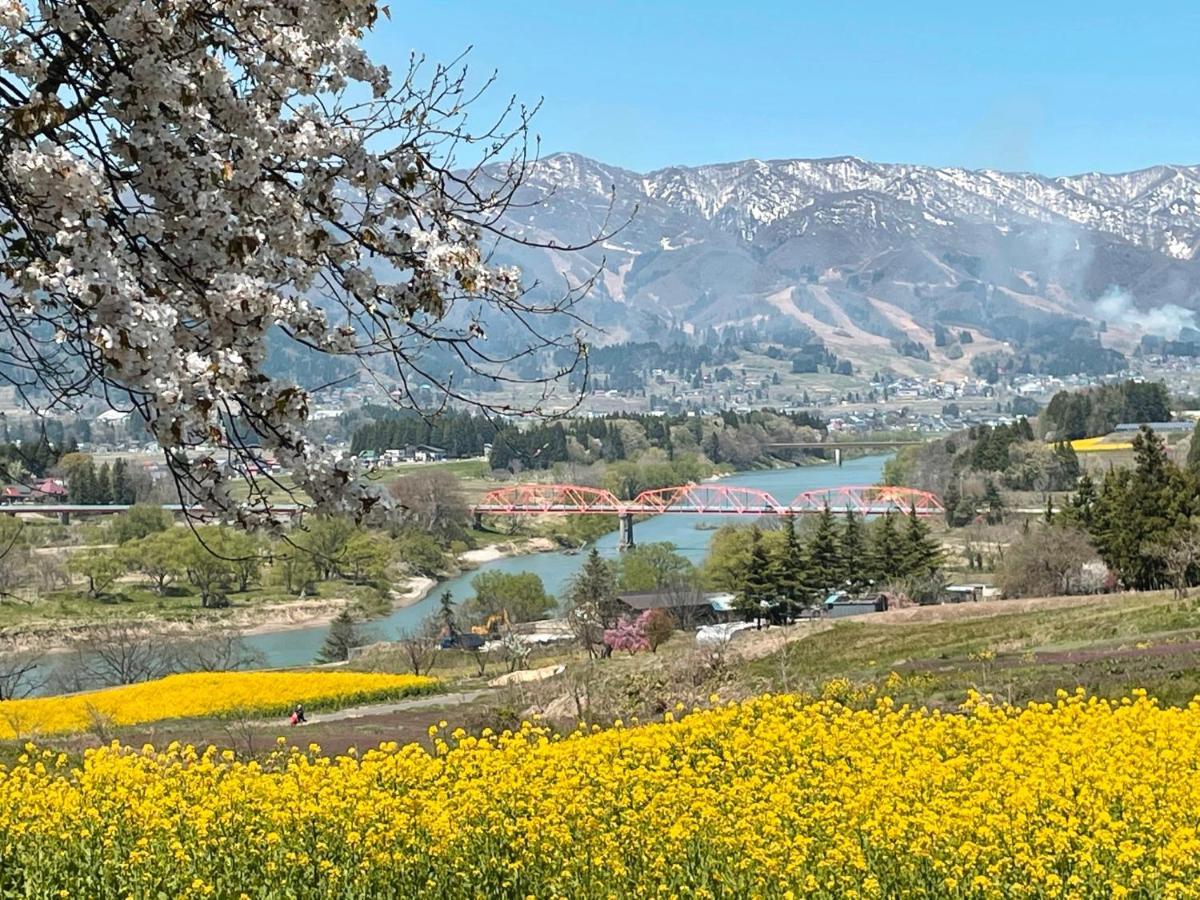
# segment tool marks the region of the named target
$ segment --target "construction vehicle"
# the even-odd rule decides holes
[[[502,634],[502,629],[506,630],[510,628],[510,621],[506,609],[502,609],[499,613],[494,614],[488,617],[482,625],[471,626],[470,630],[472,634],[476,635],[492,637],[498,637]]]
[[[444,650],[455,649],[479,651],[487,641],[487,637],[476,634],[467,634],[456,632],[442,637],[439,644],[440,648]]]

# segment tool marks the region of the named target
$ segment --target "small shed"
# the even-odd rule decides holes
[[[447,457],[447,451],[443,448],[424,444],[415,446],[413,457],[417,462],[437,462],[444,461]]]
[[[948,601],[952,603],[977,602],[983,599],[986,586],[980,583],[968,583],[964,584],[955,584],[947,585],[944,590]]]
[[[859,615],[886,611],[889,606],[889,599],[886,593],[880,593],[864,596],[854,597],[843,591],[837,591],[827,597],[824,603],[826,615],[833,618]]]

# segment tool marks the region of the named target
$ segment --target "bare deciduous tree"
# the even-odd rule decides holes
[[[43,659],[42,654],[28,650],[19,650],[9,644],[0,646],[0,701],[16,699],[27,696],[39,687],[46,680],[41,666]]]
[[[248,758],[252,758],[260,748],[259,739],[262,735],[259,726],[259,720],[254,716],[244,711],[235,711],[224,720],[224,731],[230,743],[235,749],[239,749]]]
[[[667,601],[666,609],[674,619],[680,629],[692,629],[697,623],[696,617],[704,603],[705,591],[697,578],[686,575],[670,578],[662,587],[660,591]]]
[[[24,541],[24,524],[11,516],[0,517],[0,597],[11,596],[14,590],[27,579],[32,556]]]
[[[1098,556],[1084,532],[1071,526],[1055,524],[1031,529],[1027,534],[1021,534],[1009,545],[998,567],[998,584],[1008,596],[1045,596],[1071,593],[1080,578],[1083,566]]]
[[[436,664],[439,645],[440,624],[434,619],[430,617],[416,629],[403,633],[397,641],[410,669],[414,675],[428,674]]]
[[[461,531],[467,522],[468,508],[462,494],[461,483],[453,473],[437,469],[399,478],[390,484],[388,489],[395,502],[401,509],[402,519],[429,533],[445,535]]]
[[[85,636],[74,643],[73,656],[62,676],[84,687],[131,684],[163,676],[171,671],[173,661],[169,645],[158,635],[144,626],[130,622],[109,622],[93,625]]]
[[[600,656],[604,647],[604,624],[593,603],[584,602],[573,606],[568,610],[567,621],[573,634],[590,659]]]
[[[476,674],[481,677],[486,674],[486,666],[491,654],[485,647],[480,647],[470,653],[476,668]]]
[[[1194,521],[1184,528],[1176,529],[1159,542],[1146,547],[1146,553],[1162,560],[1173,587],[1175,600],[1187,598],[1188,589],[1196,573],[1197,566],[1200,562],[1200,524]]]
[[[38,588],[41,592],[46,593],[68,586],[71,581],[70,575],[59,556],[40,555],[35,569]]]
[[[181,642],[173,648],[172,668],[181,671],[230,671],[254,667],[263,661],[262,654],[248,648],[239,631],[229,628],[209,630],[197,637]]]

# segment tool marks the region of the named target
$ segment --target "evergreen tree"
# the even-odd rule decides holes
[[[1164,556],[1147,550],[1168,544],[1174,531],[1185,527],[1198,512],[1200,504],[1195,479],[1168,460],[1161,439],[1145,426],[1133,440],[1135,469],[1113,469],[1106,474],[1092,508],[1091,535],[1102,558],[1126,586],[1142,590],[1165,586],[1169,581]]]
[[[1063,440],[1054,445],[1053,455],[1059,467],[1058,476],[1059,484],[1064,488],[1073,487],[1081,476],[1082,470],[1077,454],[1071,444]],[[1190,450],[1189,452],[1189,465],[1190,463]]]
[[[771,573],[771,562],[762,539],[761,531],[756,525],[751,528],[751,541],[748,559],[741,579],[742,585],[735,601],[735,608],[744,614],[747,620],[761,616],[764,603],[771,604],[774,600]]]
[[[68,488],[72,502],[82,504],[93,504],[97,502],[96,497],[97,491],[95,466],[89,457],[86,463],[77,468]]]
[[[95,491],[96,500],[91,501],[98,504],[107,504],[112,502],[112,483],[111,470],[108,463],[104,463],[97,472]]]
[[[904,564],[904,538],[896,529],[895,517],[889,510],[874,525],[870,546],[873,574],[876,582],[884,582],[903,575],[902,568]]]
[[[1163,483],[1168,464],[1168,460],[1163,442],[1150,427],[1143,425],[1132,442],[1135,460],[1135,476],[1138,482],[1151,486],[1159,486]]]
[[[1187,469],[1195,474],[1200,474],[1200,420],[1198,420],[1191,437],[1186,462]]]
[[[854,590],[861,590],[872,579],[866,549],[866,545],[861,518],[848,507],[841,537],[841,568],[844,576]]]
[[[439,616],[446,634],[451,637],[457,636],[459,632],[456,621],[454,604],[452,595],[450,591],[446,589],[439,599]]]
[[[943,494],[942,498],[944,506],[946,523],[950,527],[957,527],[965,523],[958,519],[959,508],[962,500],[962,495],[958,487],[957,482],[952,479]]]
[[[132,484],[129,478],[127,464],[124,459],[119,459],[113,464],[112,473],[112,502],[120,504],[133,504],[136,499]]]
[[[940,567],[943,555],[941,545],[931,534],[929,527],[917,514],[914,506],[910,506],[907,526],[904,536],[902,564],[902,576],[921,576],[932,574]]]
[[[34,476],[41,477],[56,463],[59,457],[51,445],[46,435],[42,433],[31,449],[25,450],[23,444],[20,454],[25,465]]]
[[[593,547],[581,569],[572,582],[568,595],[572,606],[578,610],[584,610],[590,615],[594,616],[603,627],[612,627],[620,617],[621,611],[618,600],[616,574],[612,565],[601,557],[597,548]]]
[[[330,624],[329,631],[316,659],[317,663],[327,663],[342,662],[348,660],[352,649],[361,645],[363,641],[353,618],[348,609],[343,608]]]
[[[817,525],[806,549],[813,581],[818,590],[826,593],[841,586],[843,578],[842,555],[839,537],[839,530],[834,516],[827,502],[818,518]]]
[[[1095,482],[1089,474],[1085,472],[1078,481],[1076,492],[1072,496],[1067,506],[1067,515],[1086,530],[1091,531],[1094,523],[1095,505],[1097,501],[1097,496]]]
[[[621,460],[626,458],[626,451],[620,429],[614,425],[611,430],[611,451],[613,460]]]
[[[772,565],[771,579],[775,595],[783,600],[788,615],[793,615],[807,604],[811,595],[811,589],[808,583],[808,569],[804,551],[798,540],[795,529],[794,516],[789,515],[784,517],[784,540]]]
[[[986,520],[988,524],[1001,524],[1004,516],[1004,504],[996,484],[989,478],[986,482],[983,503],[986,513]]]
[[[978,498],[970,494],[963,494],[955,506],[954,521],[959,525],[967,525],[974,521],[978,513]]]

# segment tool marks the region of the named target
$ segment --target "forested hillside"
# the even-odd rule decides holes
[[[1078,392],[1061,391],[1055,395],[1039,418],[1040,432],[1051,440],[1073,440],[1106,434],[1121,422],[1138,424],[1169,421],[1171,417],[1171,402],[1166,386],[1162,382],[1144,383],[1130,380],[1114,385],[1105,385]]]

